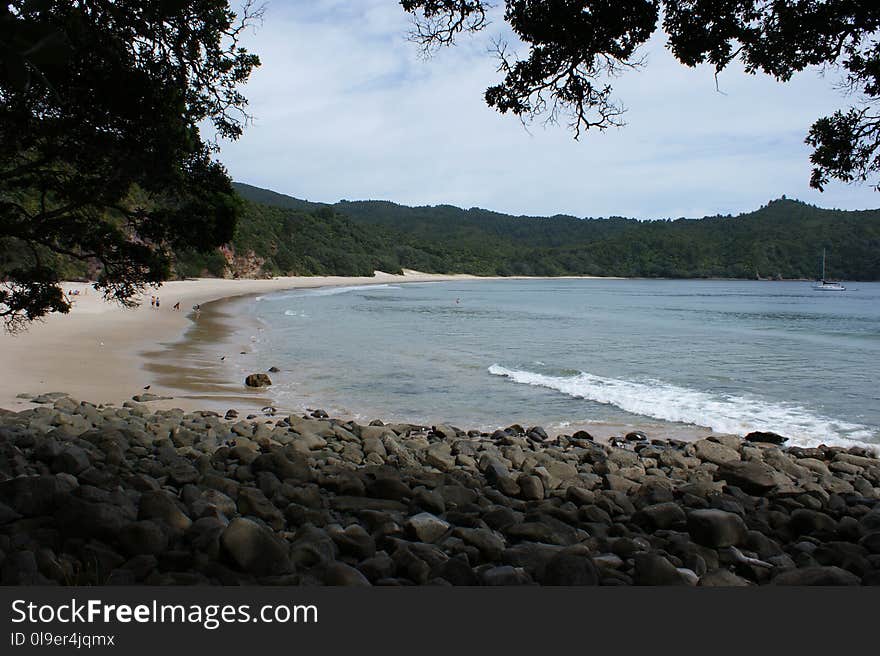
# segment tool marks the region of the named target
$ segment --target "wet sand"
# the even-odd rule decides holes
[[[0,408],[19,410],[31,407],[30,398],[48,392],[64,392],[95,403],[120,404],[144,392],[170,398],[149,402],[153,409],[213,410],[222,413],[232,407],[243,415],[260,414],[274,402],[266,390],[247,388],[239,378],[251,346],[244,336],[260,330],[255,320],[237,311],[235,301],[244,296],[301,288],[356,285],[484,279],[466,275],[448,276],[407,271],[402,277],[378,272],[373,278],[313,277],[294,277],[259,280],[202,279],[168,282],[158,290],[162,303],[158,311],[150,306],[150,298],[157,290],[147,290],[139,308],[127,309],[103,301],[87,283],[68,283],[65,290],[80,290],[70,315],[55,315],[31,327],[26,333],[0,337],[0,367],[9,374],[0,381]],[[693,441],[713,433],[705,427],[657,425],[647,422],[637,424],[580,423],[545,426],[550,435],[586,430],[602,441],[637,429],[657,437]],[[358,420],[410,421],[414,418],[386,416],[380,407],[356,414],[333,408]],[[277,407],[278,412],[300,413],[321,405],[321,399],[305,397],[291,400],[289,407]],[[198,315],[191,308],[198,303],[201,307]],[[179,300],[181,311],[171,308]]]
[[[52,315],[16,335],[0,334],[0,370],[5,374],[0,381],[0,408],[16,410],[32,406],[27,399],[39,394],[60,391],[98,403],[121,403],[149,387],[149,393],[178,398],[159,404],[194,409],[205,398],[214,394],[250,397],[243,385],[221,379],[219,365],[199,355],[202,345],[213,344],[227,330],[222,321],[241,321],[237,318],[212,317],[211,312],[203,311],[197,318],[192,306],[247,295],[301,288],[473,279],[465,275],[448,276],[407,271],[404,275],[392,275],[379,272],[373,277],[289,277],[259,280],[200,279],[167,282],[159,290],[146,290],[139,307],[127,308],[107,302],[86,283],[64,283],[64,290],[78,290],[71,313]],[[150,296],[158,293],[162,302],[159,310],[151,307]],[[178,301],[181,311],[171,309]]]

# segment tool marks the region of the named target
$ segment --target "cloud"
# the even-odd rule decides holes
[[[467,39],[425,61],[406,37],[410,21],[395,0],[319,0],[306,3],[275,2],[268,5],[264,23],[247,44],[264,61],[245,90],[255,122],[238,142],[224,145],[221,157],[235,179],[311,200],[331,202],[341,199],[384,199],[411,205],[448,203],[466,207],[478,206],[516,214],[598,216],[621,215],[649,218],[734,213],[751,210],[783,194],[827,207],[854,209],[879,206],[878,197],[869,187],[832,185],[823,195],[809,189],[809,149],[802,141],[813,121],[846,103],[829,80],[809,71],[782,85],[767,77],[726,70],[719,78],[720,93],[711,68],[683,68],[665,49],[659,35],[646,45],[647,68],[615,80],[616,95],[628,108],[625,128],[585,134],[578,143],[564,126],[533,125],[526,131],[516,118],[499,115],[484,104],[483,90],[499,78],[487,47],[503,26],[496,22],[486,34]]]

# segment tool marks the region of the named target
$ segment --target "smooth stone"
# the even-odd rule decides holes
[[[742,518],[737,514],[716,509],[698,509],[687,513],[687,530],[696,543],[713,548],[721,548],[745,543],[748,537],[748,529]]]
[[[220,538],[222,550],[240,569],[258,576],[281,574],[290,570],[290,561],[287,542],[277,537],[268,529],[247,518],[235,518],[226,528]]]

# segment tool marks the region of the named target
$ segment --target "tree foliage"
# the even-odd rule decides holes
[[[14,254],[0,261],[0,317],[13,329],[48,312],[68,312],[69,304],[58,285],[60,260],[89,263],[103,294],[128,305],[137,291],[169,276],[173,249],[208,251],[231,239],[240,207],[225,169],[214,158],[217,145],[202,138],[198,125],[207,120],[220,138],[235,139],[243,132],[246,101],[238,90],[260,60],[238,45],[241,32],[261,13],[248,3],[238,17],[224,0],[13,0],[0,6],[0,250]]]
[[[688,278],[771,278],[804,279],[816,277],[823,248],[828,250],[828,276],[850,280],[880,280],[880,210],[856,211],[827,210],[789,199],[776,200],[755,211],[735,217],[718,216],[695,219],[641,221],[619,217],[584,219],[570,216],[517,217],[475,208],[466,210],[451,206],[409,207],[381,201],[341,202],[331,206],[304,201],[236,182],[237,191],[249,201],[234,244],[239,251],[272,243],[271,258],[280,273],[317,273],[347,275],[355,267],[342,263],[361,256],[360,276],[374,269],[390,271],[406,268],[429,272],[486,275],[589,275]],[[286,221],[298,221],[292,240],[264,236],[280,234]],[[300,263],[309,255],[317,255],[322,267],[304,268]],[[298,242],[295,236],[307,226],[310,238]],[[288,269],[284,261],[298,263]],[[355,244],[365,247],[357,252]]]
[[[847,182],[869,180],[880,191],[880,110],[880,3],[866,0],[504,0],[504,20],[529,51],[523,58],[512,57],[503,42],[497,48],[503,80],[486,91],[486,102],[502,113],[511,113],[526,120],[544,115],[550,122],[567,115],[576,137],[584,130],[620,126],[623,107],[614,97],[610,80],[622,71],[642,65],[639,49],[658,28],[666,33],[668,48],[680,62],[688,66],[709,63],[719,72],[738,59],[749,73],[763,72],[783,82],[809,67],[829,67],[841,71],[845,89],[855,95],[855,105],[816,120],[805,139],[813,149],[810,185],[821,190],[832,178]],[[415,17],[414,39],[427,49],[453,44],[458,34],[485,30],[490,3],[482,0],[401,0],[400,5]]]

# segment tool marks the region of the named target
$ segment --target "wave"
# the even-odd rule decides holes
[[[508,369],[494,363],[488,370],[490,374],[505,377],[517,383],[547,388],[570,396],[617,407],[627,412],[666,421],[703,426],[717,432],[744,435],[752,431],[771,431],[790,437],[792,441],[803,446],[814,446],[819,444],[876,447],[877,432],[872,427],[817,415],[798,405],[769,402],[744,396],[717,394],[687,388],[655,380],[635,381],[602,377],[583,372],[570,376],[553,376],[527,371]]]
[[[341,286],[333,286],[309,288],[302,288],[255,297],[255,301],[264,301],[273,302],[313,296],[329,296],[347,293],[354,291],[360,291],[374,289],[398,289],[399,286],[386,283],[378,284],[353,285]]]
[[[309,296],[329,296],[347,293],[354,291],[373,290],[378,289],[399,288],[388,284],[370,284],[366,285],[360,285],[325,287],[317,288],[309,290],[305,290]]]

